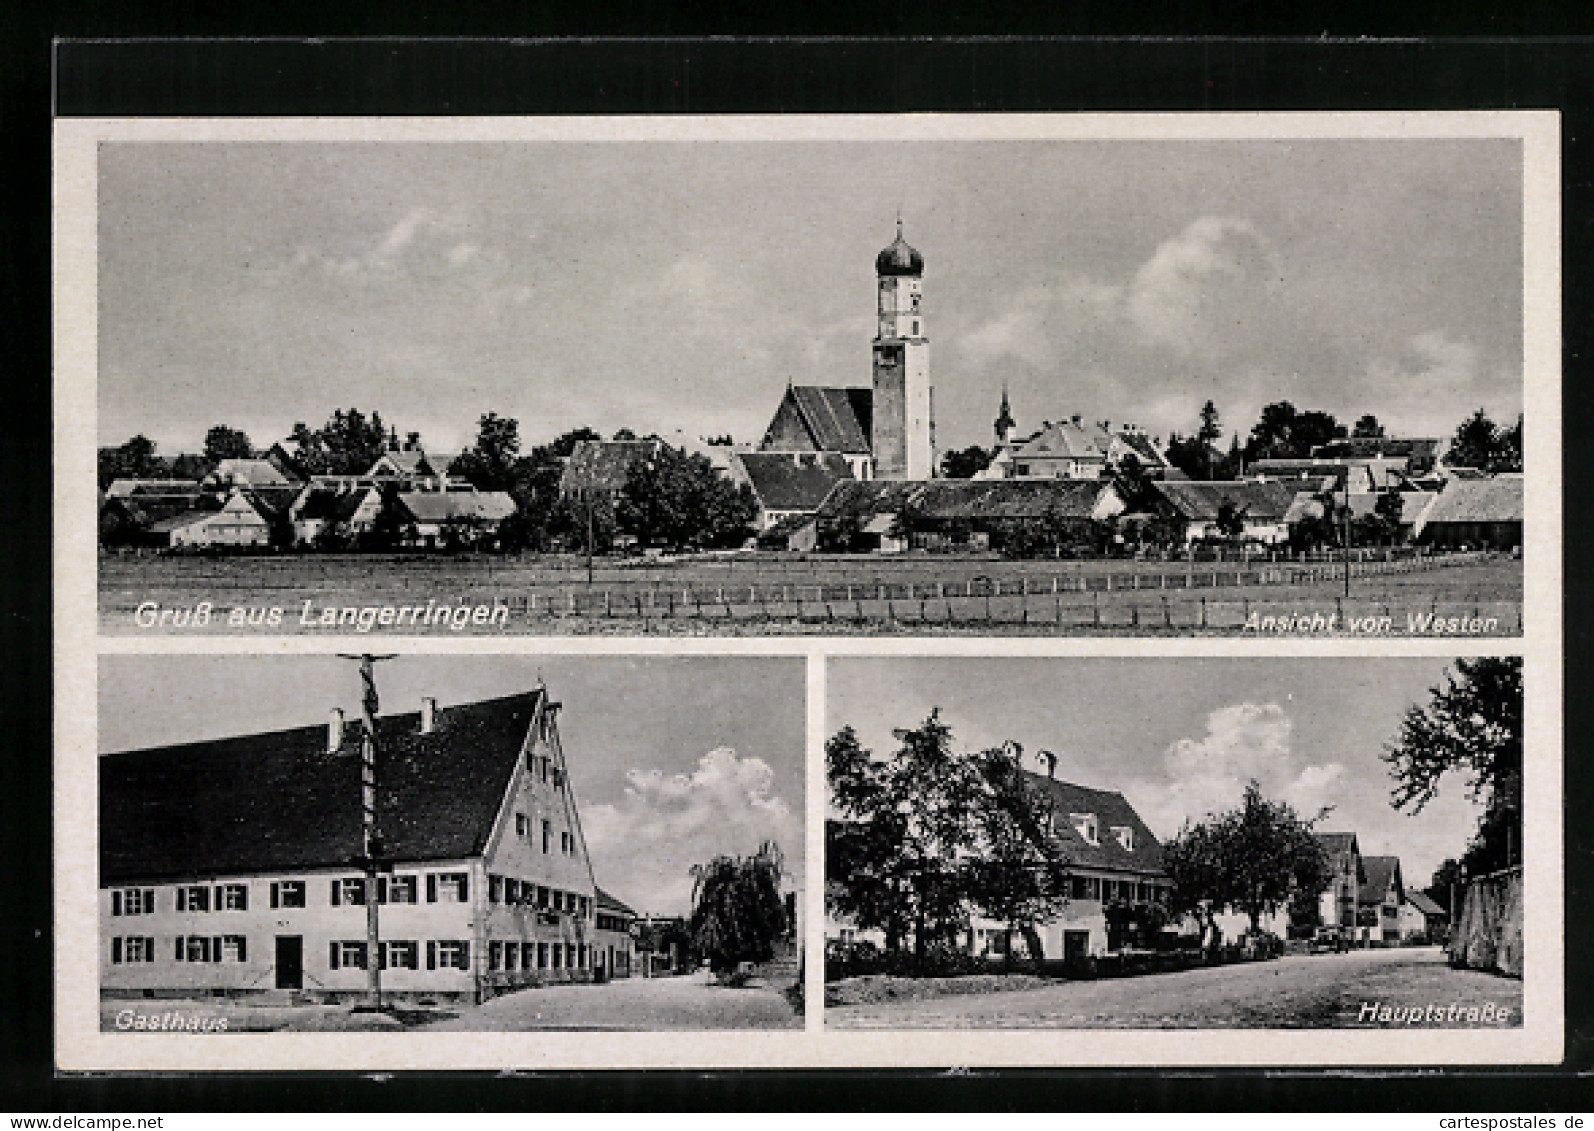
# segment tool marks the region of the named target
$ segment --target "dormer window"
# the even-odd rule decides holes
[[[1134,849],[1134,829],[1129,826],[1114,826],[1110,830],[1123,850],[1132,853]]]
[[[1094,846],[1099,845],[1099,833],[1097,817],[1092,813],[1074,813],[1070,815],[1070,820],[1081,837],[1089,844]]]

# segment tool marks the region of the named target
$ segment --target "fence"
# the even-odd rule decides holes
[[[1452,931],[1448,951],[1450,963],[1454,966],[1488,970],[1520,978],[1523,972],[1523,868],[1517,866],[1470,881],[1466,890],[1460,916]]]

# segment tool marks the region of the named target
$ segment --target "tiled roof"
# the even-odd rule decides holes
[[[635,917],[636,913],[632,908],[600,887],[596,889],[595,897],[598,910],[612,911],[628,917]]]
[[[583,490],[619,491],[624,487],[632,466],[655,456],[661,442],[654,440],[617,441],[586,440],[577,443],[565,465],[561,480],[561,490],[566,493]]]
[[[105,490],[105,498],[162,497],[176,496],[197,497],[203,490],[197,481],[178,479],[142,479],[124,478],[115,480]]]
[[[1108,484],[1100,480],[1043,479],[1035,480],[997,480],[867,481],[845,481],[838,483],[818,512],[822,518],[861,517],[896,513],[908,507],[929,519],[1005,519],[1053,517],[1089,519]]]
[[[348,522],[364,502],[373,488],[357,488],[353,490],[329,489],[312,489],[298,515],[301,520],[321,520],[331,522]]]
[[[325,725],[106,755],[100,758],[100,884],[347,867],[361,851],[359,726],[346,725],[344,746],[336,755],[327,753]],[[390,859],[400,862],[458,859],[482,852],[543,691],[437,710],[432,734],[420,735],[418,712],[379,719],[381,821]]]
[[[1111,435],[1099,426],[1078,424],[1070,420],[1057,423],[1048,423],[1039,431],[1016,447],[1014,456],[1019,459],[1032,458],[1094,459],[1105,460],[1111,443]]]
[[[507,492],[487,491],[472,491],[450,492],[433,491],[429,492],[403,492],[398,495],[398,500],[417,522],[438,523],[471,520],[487,522],[499,522],[513,514],[516,508],[512,498]]]
[[[1153,468],[1166,466],[1167,462],[1164,456],[1159,452],[1148,437],[1142,434],[1124,432],[1115,437],[1133,451],[1143,466]]]
[[[1359,901],[1366,903],[1381,903],[1399,871],[1399,858],[1392,856],[1364,856],[1363,861],[1365,879],[1360,888]]]
[[[1425,525],[1436,523],[1489,523],[1522,522],[1524,514],[1522,474],[1502,474],[1482,479],[1451,479],[1434,502],[1425,517]]]
[[[1324,457],[1342,456],[1354,458],[1399,457],[1434,460],[1443,441],[1437,438],[1388,437],[1349,437],[1335,440],[1318,448],[1315,453]]]
[[[397,467],[400,473],[409,476],[435,474],[433,466],[423,450],[389,450],[373,464],[370,474],[374,474],[383,457]]]
[[[792,386],[790,393],[809,428],[818,450],[866,455],[871,449],[872,405],[872,387],[854,387]]]
[[[289,480],[275,464],[264,458],[230,458],[221,460],[212,474],[213,478],[225,482],[233,482],[255,486],[280,486],[289,484]]]
[[[1448,912],[1423,892],[1414,889],[1406,891],[1406,901],[1420,912],[1426,916],[1445,916]]]
[[[1162,875],[1161,847],[1155,836],[1121,793],[1089,788],[1025,771],[1029,781],[1040,788],[1053,807],[1055,840],[1066,862],[1078,866],[1144,874]],[[1087,841],[1070,819],[1071,814],[1094,814],[1097,819],[1098,843],[1094,845]],[[1112,831],[1113,827],[1131,827],[1133,850],[1125,850]]]
[[[164,534],[196,524],[214,516],[218,511],[185,510],[177,514],[150,523],[147,528],[149,532],[156,534]]]
[[[1154,481],[1152,487],[1161,494],[1183,519],[1198,521],[1213,521],[1225,503],[1230,504],[1247,518],[1256,521],[1280,521],[1289,510],[1297,492],[1291,484],[1272,482]]]
[[[779,511],[815,511],[838,481],[853,479],[849,465],[843,456],[833,450],[813,453],[739,453],[734,457],[745,471],[755,493],[765,509]]]

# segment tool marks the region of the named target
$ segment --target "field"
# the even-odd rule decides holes
[[[1522,630],[1522,562],[1503,555],[1463,554],[1355,562],[1347,598],[1342,563],[1254,560],[1225,562],[1029,561],[937,554],[812,557],[770,554],[597,560],[592,571],[577,557],[461,555],[287,555],[218,557],[106,554],[99,561],[100,624],[108,634],[303,632],[347,634],[622,634],[727,635],[805,634],[1230,635],[1516,635]]]

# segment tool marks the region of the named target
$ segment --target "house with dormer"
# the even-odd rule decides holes
[[[527,985],[589,979],[601,963],[607,977],[630,967],[616,925],[627,923],[624,905],[600,907],[572,778],[558,734],[559,706],[541,686],[527,693],[446,707],[426,698],[419,712],[380,718],[376,723],[377,823],[383,849],[374,883],[362,868],[362,728],[334,708],[327,724],[103,755],[99,761],[99,982],[107,994],[146,996],[281,993],[313,1000],[337,1000],[365,994],[370,963],[379,964],[384,996],[477,1000]],[[374,954],[367,943],[367,902],[379,905],[379,940]]]
[[[1117,952],[1129,947],[1149,944],[1149,925],[1143,910],[1150,904],[1168,905],[1172,885],[1163,867],[1160,843],[1122,793],[1083,786],[1056,778],[1056,757],[1041,751],[1038,770],[1027,764],[1021,770],[1049,813],[1050,854],[1061,871],[1068,897],[1059,916],[1035,927],[1042,954],[1027,957],[1075,959]],[[1011,931],[1011,925],[973,916],[964,941],[970,953],[996,960],[1006,957],[1010,947],[1024,952],[1029,946]]]

